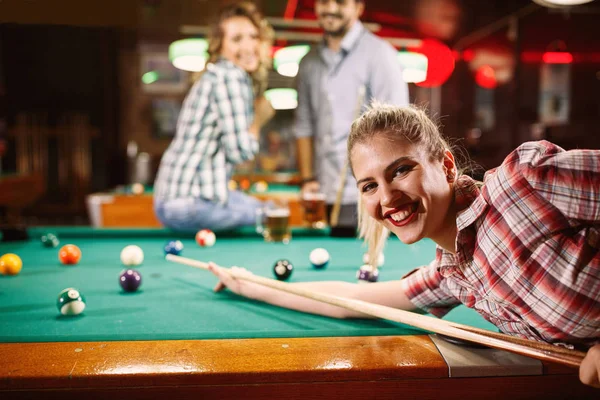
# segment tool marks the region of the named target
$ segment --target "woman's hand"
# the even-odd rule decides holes
[[[217,266],[214,262],[209,262],[209,271],[213,273],[219,280],[219,281],[213,290],[216,292],[220,292],[226,288],[239,295],[253,299],[256,299],[257,290],[260,290],[261,286],[245,280],[235,278],[234,275],[252,275],[252,273],[241,267],[234,266],[229,269]]]
[[[586,356],[583,361],[580,367],[579,374],[580,379],[583,384],[589,385],[593,387],[600,388],[600,344],[598,344],[589,349]]]

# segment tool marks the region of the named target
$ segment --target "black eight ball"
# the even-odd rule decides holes
[[[293,270],[293,266],[291,262],[284,259],[282,259],[277,261],[273,267],[273,271],[275,276],[278,280],[283,281],[288,280],[291,275]]]

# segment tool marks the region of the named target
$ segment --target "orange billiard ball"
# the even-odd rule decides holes
[[[243,191],[248,191],[250,188],[251,184],[249,179],[245,178],[240,181],[240,189]]]
[[[8,253],[0,257],[0,273],[4,275],[15,275],[19,274],[22,268],[22,261],[18,255],[12,253]]]
[[[75,245],[71,244],[67,244],[62,247],[59,252],[59,259],[62,264],[68,265],[72,265],[76,264],[80,261],[81,255],[81,250]]]

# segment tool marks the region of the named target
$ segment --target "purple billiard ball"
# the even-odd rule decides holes
[[[359,270],[356,275],[357,279],[358,279],[359,283],[368,283],[377,282],[379,277],[379,273],[378,269],[369,264],[364,264],[366,265],[361,266]]]
[[[141,284],[142,280],[141,274],[137,271],[133,269],[126,269],[121,273],[119,278],[119,282],[124,291],[129,292],[134,292],[138,289]]]

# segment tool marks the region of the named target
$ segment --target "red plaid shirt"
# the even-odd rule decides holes
[[[600,150],[582,150],[566,151],[546,141],[525,143],[509,155],[499,167],[486,173],[483,186],[465,175],[456,183],[455,200],[460,208],[465,207],[457,216],[456,254],[452,254],[438,247],[436,258],[430,265],[417,269],[403,279],[403,288],[416,306],[440,317],[460,303],[473,308],[502,331],[512,335],[554,343],[568,343],[589,346],[600,342]]]

